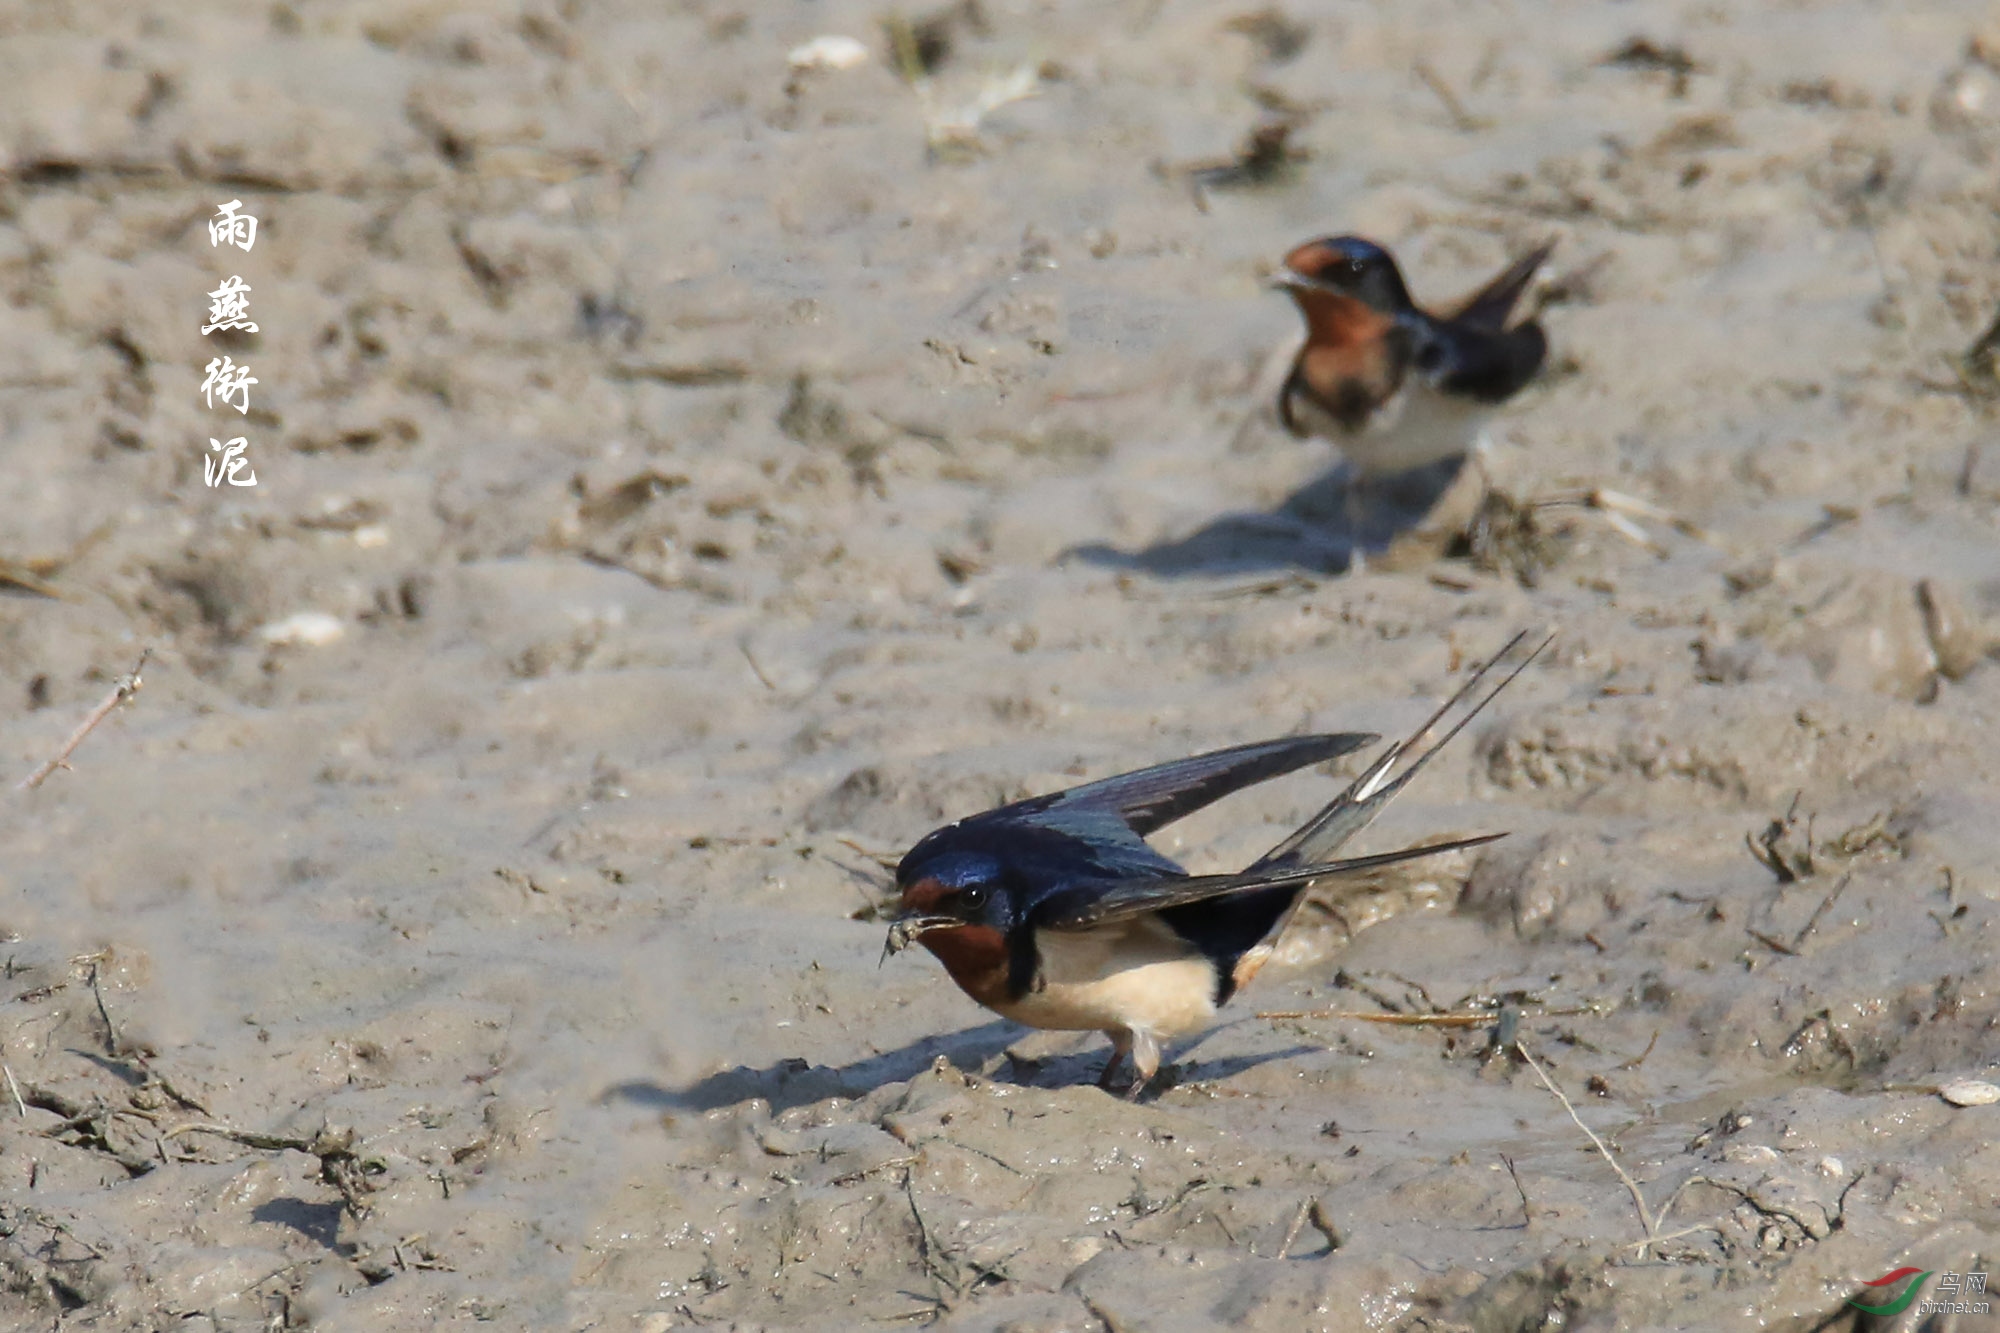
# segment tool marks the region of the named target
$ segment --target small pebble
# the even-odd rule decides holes
[[[1970,1079],[1957,1079],[1942,1085],[1938,1090],[1940,1096],[1950,1104],[1960,1107],[1982,1106],[2000,1102],[2000,1087],[1992,1083]]]
[[[345,627],[339,618],[324,612],[304,611],[264,625],[257,632],[262,639],[271,644],[297,644],[321,646],[335,642],[344,635]]]
[[[792,49],[787,56],[788,63],[795,69],[827,69],[842,70],[857,67],[869,59],[868,49],[856,39],[840,35],[822,35]]]

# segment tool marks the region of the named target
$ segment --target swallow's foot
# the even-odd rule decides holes
[[[1136,1100],[1153,1082],[1160,1069],[1160,1048],[1158,1040],[1151,1033],[1142,1031],[1115,1031],[1108,1033],[1113,1045],[1113,1051],[1098,1082],[1098,1087],[1122,1096],[1129,1100]],[[1117,1076],[1122,1066],[1130,1062],[1131,1076],[1121,1081]]]
[[[1126,1062],[1114,1056],[1096,1085],[1106,1092],[1130,1101],[1137,1101],[1153,1084],[1153,1079],[1138,1076],[1136,1071],[1123,1078],[1117,1077]]]
[[[1096,1085],[1107,1092],[1122,1092],[1125,1086],[1118,1076],[1132,1051],[1132,1035],[1123,1031],[1114,1031],[1107,1034],[1112,1042],[1113,1048]]]

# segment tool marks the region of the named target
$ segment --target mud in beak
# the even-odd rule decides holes
[[[908,948],[928,931],[965,924],[953,917],[934,915],[917,915],[895,919],[890,925],[878,967],[891,956]]]

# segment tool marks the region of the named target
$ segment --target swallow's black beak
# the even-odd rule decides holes
[[[1309,277],[1287,266],[1281,266],[1266,281],[1266,285],[1272,290],[1326,292],[1335,292],[1335,288],[1321,280]]]

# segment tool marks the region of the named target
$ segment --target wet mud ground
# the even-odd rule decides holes
[[[73,1330],[862,1328],[1062,1330],[1982,1327],[1986,1315],[1865,1321],[1845,1300],[1895,1266],[1983,1272],[2000,1257],[2000,1107],[1951,1105],[1935,1089],[1998,1064],[2000,476],[1988,362],[1961,358],[2000,307],[2000,32],[1980,5],[973,4],[936,10],[702,3],[46,6],[0,15],[0,415],[0,756],[25,776],[148,647],[143,691],[40,788],[0,800],[0,1326]],[[1096,1091],[1101,1038],[1026,1034],[979,1011],[918,954],[877,967],[876,865],[946,818],[1160,759],[1302,729],[1406,729],[1515,629],[1546,622],[1559,642],[1368,834],[1368,843],[1506,828],[1514,836],[1471,857],[1345,891],[1140,1105]],[[1336,453],[1282,436],[1268,406],[1296,318],[1259,280],[1291,243],[1338,229],[1393,243],[1422,298],[1444,301],[1549,236],[1551,370],[1500,418],[1483,465],[1503,505],[1460,556],[1419,530],[1349,574]],[[1337,789],[1336,771],[1261,787],[1160,837],[1199,869],[1240,866]],[[253,287],[249,416],[202,408],[203,294],[233,271]],[[246,435],[255,489],[204,487],[205,440]],[[212,251],[202,224],[229,197],[263,222],[253,253]],[[1603,487],[1672,511],[1631,535],[1573,500]],[[865,43],[859,67],[792,69],[786,53],[824,33]],[[1354,1018],[1478,1013],[1462,1027]]]

